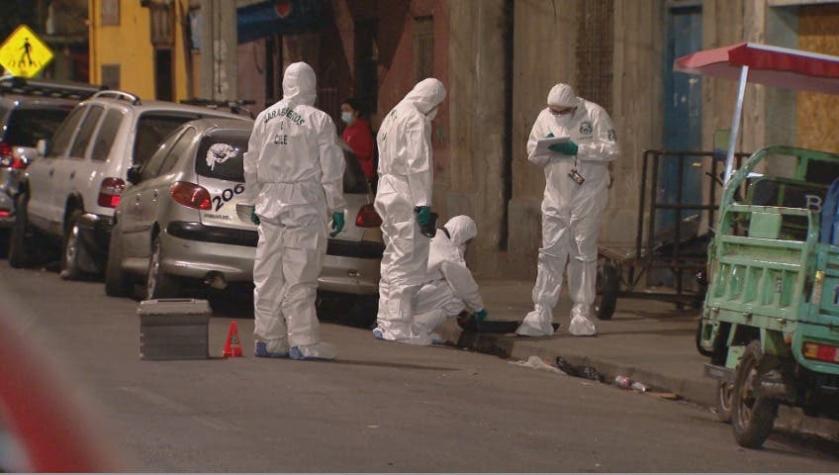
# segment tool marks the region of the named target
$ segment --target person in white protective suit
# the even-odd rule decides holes
[[[546,183],[542,205],[542,246],[539,250],[537,279],[532,294],[535,309],[527,314],[515,333],[524,336],[545,336],[553,334],[553,309],[557,304],[567,263],[570,296],[573,302],[569,332],[576,336],[596,336],[596,329],[591,319],[592,306],[594,302],[597,258],[597,242],[601,215],[607,203],[607,195],[610,184],[610,164],[619,154],[615,131],[608,113],[598,105],[578,97],[569,85],[558,84],[549,91],[546,108],[541,111],[533,127],[527,144],[528,160],[544,168]],[[549,151],[540,154],[536,142],[547,137],[570,138],[568,142],[551,145]]]
[[[420,335],[429,335],[433,340],[440,339],[432,332],[449,317],[459,316],[464,310],[472,313],[477,321],[485,320],[487,315],[478,285],[466,264],[465,257],[466,248],[477,235],[477,226],[469,216],[456,216],[448,221],[437,233],[431,242],[429,255],[427,281],[417,293],[415,305],[415,323],[416,333]]]
[[[251,218],[258,226],[259,236],[254,265],[255,357],[290,357],[294,359],[333,359],[336,353],[331,345],[321,342],[315,306],[317,279],[321,271],[327,243],[328,215],[332,217],[332,234],[336,235],[343,229],[345,204],[343,194],[344,157],[338,145],[335,125],[327,114],[313,107],[316,97],[316,75],[309,65],[298,61],[287,68],[283,80],[283,99],[259,114],[255,121],[244,158],[246,193],[255,196],[255,207]]]
[[[430,239],[421,233],[421,227],[432,226],[431,200],[433,171],[432,166],[431,122],[446,94],[445,87],[438,79],[429,78],[420,82],[386,116],[377,135],[379,154],[378,170],[380,178],[374,205],[383,222],[381,227],[386,248],[381,263],[380,295],[377,326],[372,332],[376,338],[413,344],[431,345],[430,335],[416,333],[413,323],[415,297],[426,278]]]

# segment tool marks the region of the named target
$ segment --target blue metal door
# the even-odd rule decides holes
[[[702,96],[701,78],[673,71],[673,63],[676,58],[702,49],[702,17],[701,6],[672,8],[668,10],[666,46],[664,58],[664,134],[663,141],[665,149],[669,151],[700,151],[702,146],[701,109]],[[702,200],[702,165],[700,159],[683,158],[674,155],[661,158],[657,193],[659,202],[669,203],[700,204]],[[657,233],[670,233],[675,225],[677,213],[668,210],[657,215]],[[698,219],[699,212],[695,210],[681,212],[681,219]],[[682,184],[682,196],[680,201],[677,190],[679,179]],[[679,160],[684,160],[684,164],[680,167]],[[690,236],[683,234],[683,239]]]

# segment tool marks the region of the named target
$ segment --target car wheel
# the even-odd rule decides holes
[[[0,231],[0,258],[6,258],[8,255],[9,244],[10,238],[10,230],[6,229]]]
[[[152,254],[149,260],[149,264],[146,283],[146,299],[174,298],[178,296],[179,288],[177,278],[164,272],[162,268],[162,262],[163,252],[160,237],[156,236],[153,241],[152,250]]]
[[[61,270],[60,275],[62,279],[69,280],[76,280],[82,277],[84,273],[80,265],[81,258],[84,251],[82,242],[80,238],[80,230],[78,222],[83,213],[81,210],[74,210],[69,215],[63,238],[62,245]]]
[[[109,244],[109,251],[106,265],[105,278],[105,289],[106,295],[114,297],[127,297],[131,292],[132,283],[127,274],[122,268],[122,250],[123,246],[121,228],[118,221],[112,231]]]
[[[773,429],[774,421],[777,415],[778,401],[770,398],[759,396],[757,389],[761,379],[762,373],[766,369],[761,366],[763,354],[759,340],[754,340],[746,348],[736,370],[732,399],[732,424],[737,443],[743,447],[756,449],[761,447]]]
[[[9,249],[8,253],[10,266],[14,268],[22,268],[28,266],[31,262],[32,249],[31,248],[32,238],[29,227],[28,220],[27,205],[28,201],[25,195],[22,194],[17,197],[15,207],[15,218],[11,232],[9,242]]]

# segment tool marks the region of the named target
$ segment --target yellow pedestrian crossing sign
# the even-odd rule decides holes
[[[0,64],[10,75],[30,78],[36,76],[53,58],[53,53],[45,43],[27,26],[22,24],[0,45]]]

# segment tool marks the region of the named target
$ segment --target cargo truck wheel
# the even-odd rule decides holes
[[[746,348],[736,370],[733,388],[732,415],[732,424],[737,443],[743,447],[756,449],[761,447],[772,431],[778,408],[778,401],[773,399],[759,396],[757,391],[761,376],[765,369],[760,366],[764,356],[761,348],[760,341],[754,340]]]
[[[733,384],[720,381],[717,386],[716,416],[719,421],[730,424],[732,416],[732,408],[734,389]]]
[[[607,262],[598,268],[596,284],[596,295],[594,305],[594,310],[598,319],[603,320],[610,320],[615,312],[619,289],[619,274],[618,269],[612,264]]]
[[[153,241],[152,252],[149,262],[146,285],[146,299],[174,298],[178,296],[180,289],[176,277],[165,273],[162,268],[162,264],[163,252],[161,244],[160,237],[156,236]]]

